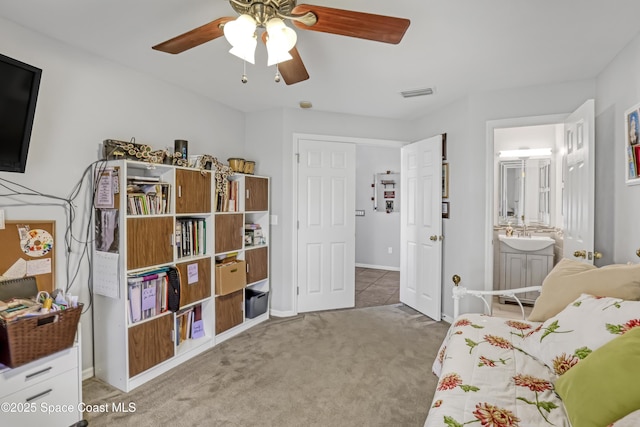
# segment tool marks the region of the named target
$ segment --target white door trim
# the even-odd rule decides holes
[[[293,145],[291,164],[292,172],[292,198],[293,220],[291,225],[292,231],[292,239],[291,244],[293,249],[292,254],[297,254],[298,250],[298,229],[297,225],[298,211],[298,171],[297,169],[299,140],[310,139],[321,141],[326,141],[348,143],[364,145],[369,145],[381,147],[396,147],[399,149],[404,145],[408,144],[408,141],[388,140],[368,138],[337,136],[312,134],[298,133],[293,133],[292,143]],[[298,264],[292,260],[292,276],[291,296],[293,303],[293,315],[298,315],[298,304],[297,291],[298,285],[297,281],[298,275]]]
[[[546,115],[493,120],[486,122],[486,199],[487,201],[485,211],[485,274],[484,281],[485,285],[484,290],[493,290],[493,271],[494,267],[493,252],[493,237],[494,201],[494,130],[502,128],[519,127],[554,124],[562,124],[571,113],[562,114]]]

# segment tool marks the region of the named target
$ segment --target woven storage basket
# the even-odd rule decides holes
[[[0,322],[0,363],[12,368],[20,366],[35,360],[68,348],[73,345],[78,323],[82,312],[83,304],[78,304],[77,308],[71,308],[35,317],[28,317],[10,322]]]

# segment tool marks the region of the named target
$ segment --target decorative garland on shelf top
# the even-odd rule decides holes
[[[214,176],[216,187],[216,193],[221,194],[227,191],[228,185],[228,177],[234,174],[234,173],[229,166],[223,164],[215,157],[207,155],[203,155],[200,160],[199,166],[202,174],[205,165],[209,162],[211,163],[211,168],[214,172]]]
[[[188,159],[183,159],[181,152],[172,152],[168,149],[152,151],[151,146],[146,144],[139,144],[135,143],[135,136],[129,142],[110,139],[104,141],[103,154],[106,159],[129,159],[158,164],[172,164],[177,166],[188,167]],[[199,168],[203,175],[207,169],[211,169],[215,177],[216,189],[219,193],[227,190],[228,182],[227,178],[235,173],[229,166],[222,163],[215,157],[207,154],[198,156],[198,160],[193,167]]]

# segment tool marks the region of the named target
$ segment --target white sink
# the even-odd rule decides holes
[[[511,237],[500,235],[498,239],[514,249],[522,251],[535,251],[547,248],[549,246],[555,243],[554,239],[546,236],[518,237],[513,236]]]

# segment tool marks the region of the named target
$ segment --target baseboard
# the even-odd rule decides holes
[[[400,271],[400,268],[398,267],[385,266],[356,263],[355,266],[357,267],[364,268],[377,269],[395,271]]]
[[[290,317],[295,316],[299,313],[297,313],[293,311],[282,311],[278,310],[270,309],[270,315],[276,317]]]
[[[84,369],[82,372],[82,379],[83,381],[93,377],[94,375],[94,368],[92,367],[91,367]]]
[[[453,322],[453,318],[450,316],[443,313],[441,315],[442,320],[450,324],[454,323]]]

